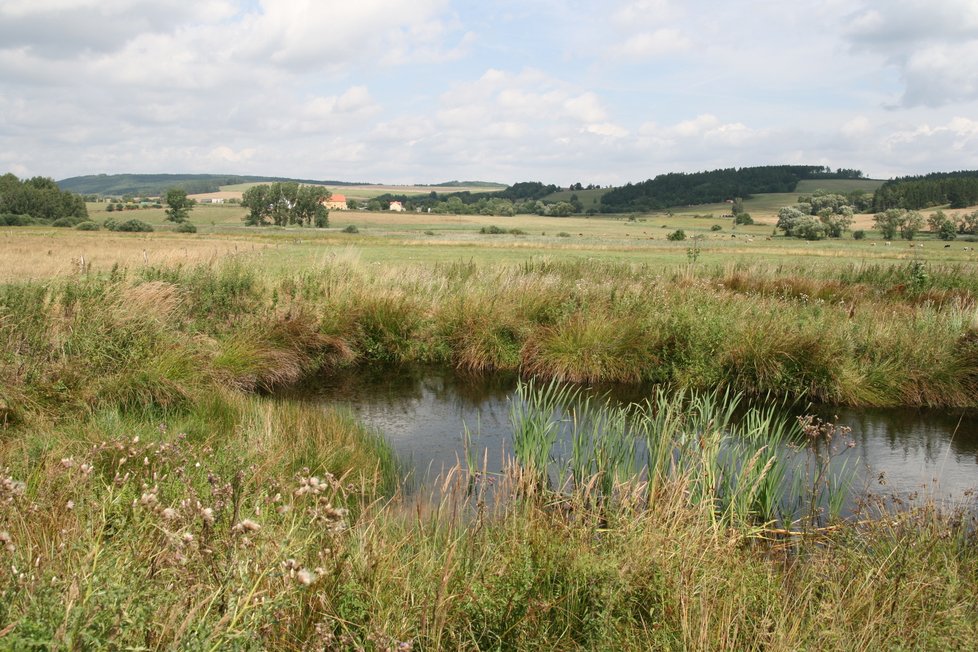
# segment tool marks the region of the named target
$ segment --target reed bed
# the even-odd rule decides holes
[[[265,280],[240,261],[217,266],[149,268],[39,283],[0,285],[0,421],[12,423],[37,416],[47,420],[118,403],[149,411],[191,404],[213,386],[265,391],[343,366],[363,364],[443,364],[474,372],[518,372],[524,376],[575,382],[648,382],[676,390],[728,389],[751,396],[801,397],[841,405],[883,406],[904,405],[969,407],[978,405],[978,315],[972,291],[958,270],[905,270],[902,274],[862,271],[863,283],[741,270],[666,274],[630,265],[590,265],[541,261],[521,266],[489,267],[458,264],[406,271],[365,265],[351,255],[331,258],[315,269]],[[909,287],[905,278],[923,278]]]

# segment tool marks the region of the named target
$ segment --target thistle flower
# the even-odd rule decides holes
[[[241,533],[250,533],[257,532],[261,529],[260,525],[249,519],[244,519],[232,527],[232,532],[240,534]]]

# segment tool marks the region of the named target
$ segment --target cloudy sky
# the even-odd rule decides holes
[[[874,177],[978,167],[978,3],[974,0],[764,0],[728,2],[705,0],[0,0],[0,172],[63,177],[104,172],[215,172],[400,183],[429,183],[452,179],[607,184],[641,180],[663,172],[790,162],[859,168]]]

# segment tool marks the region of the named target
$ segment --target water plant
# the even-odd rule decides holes
[[[796,423],[783,404],[774,401],[740,410],[744,397],[731,391],[670,393],[660,389],[642,404],[614,405],[609,399],[595,400],[580,392],[580,387],[552,382],[540,387],[531,382],[519,384],[512,402],[513,457],[522,475],[538,490],[582,492],[596,505],[606,505],[631,485],[641,486],[647,506],[656,501],[663,487],[681,483],[691,504],[708,509],[719,525],[754,528],[819,527],[838,517],[849,485],[845,467],[831,469],[831,461],[847,449],[844,428],[836,433],[843,449],[827,453],[818,446],[830,443],[836,427],[827,427],[809,417]],[[570,441],[570,451],[561,450],[560,440]]]

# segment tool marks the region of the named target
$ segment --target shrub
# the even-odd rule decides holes
[[[184,222],[176,225],[175,231],[181,233],[197,233],[197,227],[189,222]]]
[[[77,218],[66,217],[62,217],[52,222],[51,226],[61,228],[70,228],[75,226],[78,222]]]
[[[750,214],[745,212],[746,213],[739,213],[734,216],[734,223],[737,225],[753,225],[754,222]]]
[[[95,231],[100,230],[100,225],[92,221],[83,221],[75,226],[75,229],[81,231]]]
[[[0,226],[27,226],[46,223],[42,220],[39,220],[28,215],[6,213],[8,214],[0,214]]]
[[[861,240],[865,239],[866,234],[864,230],[857,230],[852,233],[853,239],[857,240]]]
[[[526,231],[523,230],[518,228],[514,228],[514,229],[509,230],[509,234],[517,236],[522,235],[526,235]]]
[[[426,235],[430,236],[434,236],[435,234],[435,232],[431,230],[425,230],[423,233]]]
[[[150,232],[154,231],[152,226],[138,219],[133,219],[122,222],[117,222],[109,217],[104,224],[105,228],[112,231],[129,232]]]
[[[557,232],[557,237],[567,238],[571,237],[570,233],[564,232],[559,232],[558,234]]]
[[[345,233],[354,234],[359,233],[359,229],[356,225],[350,224],[344,228],[342,232]]]
[[[955,223],[949,220],[945,220],[940,226],[938,232],[938,237],[942,240],[950,241],[956,239],[956,227]]]
[[[480,234],[503,234],[508,233],[508,230],[494,225],[487,227],[482,227],[480,230]]]
[[[715,224],[711,226],[711,231],[720,231],[722,230],[722,226],[718,224]]]
[[[804,216],[795,221],[791,228],[790,235],[807,240],[820,240],[825,238],[827,234],[826,227],[818,218],[811,216]]]
[[[671,241],[682,241],[686,239],[686,233],[681,229],[679,229],[667,235],[667,239]]]

